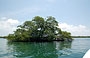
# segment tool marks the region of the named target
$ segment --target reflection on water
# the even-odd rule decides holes
[[[14,55],[11,57],[22,58],[57,58],[64,55],[68,55],[72,53],[71,52],[69,49],[71,48],[71,42],[50,42],[40,43],[30,42],[32,43],[28,42],[29,43],[23,42],[25,43],[21,42],[12,42],[14,43],[8,42],[8,45],[10,54]]]
[[[1,38],[3,39],[0,39],[0,58],[82,58],[85,53],[89,48],[90,50],[90,38],[86,39],[87,38],[83,39],[74,39],[73,42],[46,42],[42,43],[28,42],[9,42],[5,39]]]
[[[56,42],[56,48],[58,57],[66,55],[69,55],[73,52],[70,51],[71,47],[71,43],[73,42]]]

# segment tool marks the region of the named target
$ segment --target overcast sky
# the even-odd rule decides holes
[[[40,16],[44,17],[44,18],[48,16],[52,16],[56,18],[56,19],[59,23],[59,26],[62,30],[71,32],[73,36],[74,35],[90,35],[90,0],[0,0],[0,35],[8,35],[8,34],[13,32],[16,28],[16,26],[27,20],[31,20],[34,16]]]

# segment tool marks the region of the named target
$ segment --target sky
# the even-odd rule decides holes
[[[56,18],[56,19],[59,23],[59,28],[61,28],[61,30],[71,32],[71,34],[76,36],[79,35],[79,36],[82,35],[90,35],[90,22],[89,24],[90,20],[90,0],[0,0],[0,35],[2,36],[7,35],[11,33],[13,33],[13,31],[15,31],[17,27],[15,26],[17,26],[28,20],[32,20],[33,17],[38,16],[44,17],[44,18],[48,16],[52,16]]]

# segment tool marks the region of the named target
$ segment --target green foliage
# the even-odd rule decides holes
[[[9,34],[7,37],[8,40],[13,41],[15,38],[14,34]]]
[[[68,32],[61,31],[60,27],[59,29],[58,27],[58,23],[55,19],[54,17],[50,16],[45,19],[39,16],[35,16],[31,21],[25,21],[21,26],[20,24],[16,30],[15,32],[14,30],[14,34],[9,34],[8,36],[8,40],[15,41],[51,41],[57,38],[57,36],[61,38],[72,38],[70,36],[72,35]]]
[[[62,40],[71,41],[72,41],[71,33],[66,31],[62,31],[61,39],[62,38],[64,39]]]

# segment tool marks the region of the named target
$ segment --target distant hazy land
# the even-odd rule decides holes
[[[7,38],[7,36],[0,36],[0,38]]]
[[[90,38],[90,36],[72,36],[72,38]]]

